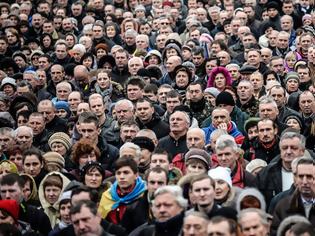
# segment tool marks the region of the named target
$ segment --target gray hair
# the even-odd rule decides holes
[[[155,198],[160,195],[168,193],[174,196],[175,200],[180,207],[184,209],[186,209],[188,205],[188,201],[183,197],[183,193],[182,188],[176,185],[166,185],[168,186],[163,186],[157,189],[154,194],[154,198]],[[153,200],[153,204],[154,206],[154,202]]]
[[[119,155],[122,156],[123,152],[123,150],[127,148],[134,149],[136,152],[136,158],[137,158],[136,162],[138,162],[141,156],[141,148],[137,145],[131,142],[127,142],[125,143],[120,147],[119,151]]]
[[[279,146],[280,146],[283,140],[288,139],[298,138],[300,141],[300,145],[302,149],[305,149],[306,139],[304,136],[298,133],[294,132],[287,132],[283,133],[280,139]]]
[[[264,211],[260,209],[256,208],[247,208],[242,210],[241,210],[239,214],[238,215],[238,222],[240,222],[243,217],[248,213],[257,213],[259,216],[262,224],[266,226],[270,225],[269,224],[268,219],[268,214]],[[240,223],[241,227],[243,226]]]
[[[274,108],[278,109],[277,105],[273,98],[270,96],[262,96],[259,100],[259,105],[262,104],[271,104],[275,107]]]
[[[229,135],[225,134],[227,135],[222,135],[217,139],[215,149],[218,150],[222,150],[228,147],[231,147],[233,151],[238,152],[239,150],[239,149],[234,139],[231,135]]]
[[[126,37],[128,35],[134,37],[135,37],[139,34],[134,30],[132,29],[128,29],[127,31],[126,29],[125,36]]]
[[[184,111],[178,111],[180,110],[173,112],[170,116],[170,117],[177,112],[179,112],[183,113],[186,121],[190,126],[190,118],[188,114]]]
[[[72,49],[75,50],[80,51],[83,55],[86,51],[86,49],[83,44],[75,44]]]
[[[29,74],[33,75],[33,76],[35,80],[39,80],[37,73],[35,71],[27,70],[28,71],[24,71],[23,74],[24,75],[25,74]]]
[[[123,104],[127,104],[130,110],[131,108],[132,112],[134,109],[134,105],[130,100],[126,99],[124,99],[117,101],[115,104],[115,108]]]
[[[195,216],[201,218],[205,220],[209,220],[209,219],[208,215],[202,212],[196,211],[186,211],[185,216],[185,218],[191,216]]]
[[[60,88],[61,87],[65,87],[71,92],[72,92],[72,88],[69,82],[63,81],[61,82],[56,85],[56,89]]]
[[[15,131],[14,129],[14,137],[16,138],[18,134],[22,129],[26,129],[30,134],[33,138],[33,132],[32,128],[31,128],[27,126],[22,126],[18,127]]]
[[[0,130],[0,134],[3,135],[8,135],[12,138],[14,138],[14,130],[12,128],[6,127],[1,127]]]

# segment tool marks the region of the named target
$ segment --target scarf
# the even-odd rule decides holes
[[[235,186],[243,189],[245,187],[244,178],[244,171],[241,165],[237,162],[237,165],[234,171],[233,171],[231,175],[232,179],[232,183],[234,187]]]
[[[107,110],[109,110],[109,108],[112,102],[111,100],[111,96],[113,91],[113,87],[111,83],[109,87],[110,88],[103,90],[102,91],[98,84],[95,84],[95,89],[96,93],[100,94],[103,98],[103,100]]]
[[[122,197],[119,196],[117,190],[118,192],[118,186],[117,181],[112,185],[110,189],[103,193],[99,206],[98,211],[102,218],[106,218],[109,212],[116,209],[117,208],[121,205],[127,205],[129,204],[137,198],[146,190],[146,186],[144,181],[139,176],[136,181],[135,186],[131,192],[126,195]]]

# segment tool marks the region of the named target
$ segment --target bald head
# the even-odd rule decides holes
[[[205,145],[205,134],[203,130],[199,128],[190,128],[187,133],[186,140],[188,149],[189,148],[195,148],[204,149]]]

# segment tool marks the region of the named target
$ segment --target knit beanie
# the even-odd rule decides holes
[[[62,168],[66,167],[65,166],[65,161],[64,159],[59,153],[55,152],[48,152],[44,154],[43,157],[46,164],[46,165],[49,164],[55,164],[61,167]]]
[[[185,155],[185,162],[186,164],[188,160],[193,159],[198,159],[205,163],[206,166],[209,170],[210,162],[210,156],[205,150],[196,148],[191,148]]]
[[[247,134],[248,132],[248,130],[253,127],[256,126],[257,126],[257,125],[260,120],[260,118],[256,117],[249,117],[251,118],[247,119],[244,125],[244,129],[246,132]]]
[[[63,144],[67,150],[68,151],[71,147],[71,140],[70,138],[66,133],[62,132],[59,132],[55,133],[49,138],[48,143],[51,149],[53,143],[58,142]]]
[[[16,200],[0,200],[0,209],[5,211],[6,212],[11,216],[13,217],[15,221],[18,221],[19,215],[19,206]]]
[[[231,170],[228,168],[219,166],[218,168],[212,169],[208,171],[208,174],[212,179],[217,180],[222,180],[226,182],[229,186],[231,189],[232,187]]]
[[[267,164],[264,160],[260,159],[255,159],[251,161],[247,164],[246,169],[246,171],[250,172],[251,173],[252,173],[259,168],[263,168],[263,167],[267,166]]]
[[[56,109],[57,110],[64,109],[67,113],[69,117],[71,114],[71,113],[68,102],[64,101],[58,101],[54,104]]]
[[[291,71],[290,73],[289,71],[285,77],[285,84],[289,81],[287,80],[294,79],[299,83],[300,83],[300,81],[299,74],[296,72]]]
[[[204,93],[210,94],[211,95],[216,98],[219,94],[220,92],[217,88],[213,87],[208,87],[210,88],[206,88],[204,91]]]
[[[221,93],[220,92],[216,98],[216,106],[218,106],[222,104],[225,105],[235,106],[235,102],[232,95],[229,92],[223,91]]]

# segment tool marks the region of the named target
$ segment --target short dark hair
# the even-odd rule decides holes
[[[25,157],[27,156],[34,155],[39,159],[40,163],[43,163],[43,157],[41,151],[37,148],[29,148],[31,149],[26,149],[28,150],[24,151],[23,156],[24,157],[23,160],[23,165],[24,163],[26,158]]]
[[[166,155],[168,158],[169,162],[171,162],[172,158],[171,154],[163,149],[161,148],[156,148],[152,153],[151,157],[152,156],[155,154],[164,155]]]
[[[10,173],[2,177],[2,178],[0,182],[1,187],[2,186],[6,185],[11,186],[15,184],[16,182],[20,188],[23,189],[23,188],[25,184],[25,183],[24,179],[19,176],[18,174],[14,173]]]
[[[195,176],[194,176],[190,182],[190,189],[192,189],[194,183],[205,179],[209,179],[210,181],[211,186],[214,188],[215,188],[215,182],[211,177],[206,174],[200,174]]]
[[[210,219],[209,223],[218,224],[222,222],[227,222],[229,227],[229,230],[230,234],[237,234],[238,226],[237,228],[237,223],[232,219],[226,218],[222,216],[215,216]]]
[[[78,119],[78,122],[81,123],[93,123],[97,126],[95,127],[99,127],[99,120],[97,116],[92,112],[85,112],[81,113]]]
[[[168,174],[167,170],[164,169],[164,168],[157,166],[156,167],[148,169],[145,173],[144,179],[147,181],[150,174],[150,173],[154,172],[157,173],[161,174],[159,173],[164,173],[166,177],[167,183],[168,181]]]
[[[94,216],[98,215],[97,214],[97,204],[92,201],[88,200],[84,200],[80,201],[70,209],[70,215],[73,215],[81,212],[82,207],[86,207],[89,208],[89,209]]]
[[[202,47],[198,46],[196,46],[196,47],[192,49],[192,55],[201,55],[204,59],[205,55],[204,50]]]
[[[145,93],[149,93],[151,92],[156,95],[157,95],[158,88],[157,85],[153,84],[149,84],[144,87],[144,91]]]
[[[138,168],[137,164],[134,159],[127,157],[123,156],[121,157],[115,162],[114,166],[115,172],[121,168],[124,167],[130,167],[130,168],[133,172],[134,173],[138,173]]]
[[[136,108],[137,106],[137,104],[140,103],[148,102],[152,108],[153,107],[154,107],[152,103],[149,99],[145,98],[142,98],[138,99],[136,103]]]
[[[126,89],[128,86],[128,85],[132,85],[137,86],[142,90],[144,89],[145,85],[145,84],[142,78],[138,76],[133,76],[129,78],[126,85]]]
[[[75,195],[77,195],[81,193],[81,192],[85,192],[89,193],[90,200],[96,203],[98,202],[98,197],[99,199],[98,193],[97,191],[88,187],[84,185],[83,185],[81,186],[80,186],[76,188],[74,188],[71,192],[71,198]]]

